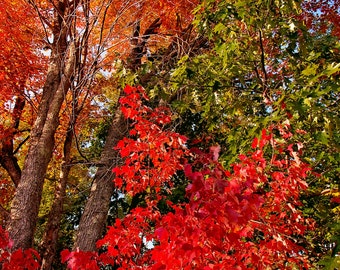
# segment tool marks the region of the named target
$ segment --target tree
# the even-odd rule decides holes
[[[239,152],[246,153],[249,149],[249,141],[270,123],[279,123],[288,117],[298,140],[304,142],[305,148],[303,159],[323,178],[309,176],[310,189],[304,195],[304,213],[317,219],[319,226],[310,236],[309,243],[314,255],[314,261],[318,261],[322,255],[326,253],[326,246],[334,246],[333,254],[337,252],[338,232],[338,206],[336,202],[338,187],[339,134],[338,107],[339,91],[338,80],[339,68],[337,23],[331,23],[337,20],[338,3],[314,2],[302,2],[301,6],[294,2],[273,3],[269,6],[260,1],[255,5],[250,2],[228,2],[204,1],[197,9],[197,26],[208,37],[211,49],[196,57],[184,57],[166,84],[166,92],[175,93],[181,98],[172,105],[182,113],[184,122],[180,127],[183,133],[194,137],[200,134],[201,145],[207,145],[206,138],[212,139],[221,145],[224,162],[228,165],[233,163]]]
[[[110,198],[114,195],[114,190],[112,168],[116,166],[121,162],[118,153],[114,153],[112,150],[119,140],[121,140],[127,132],[127,123],[121,114],[120,109],[117,109],[110,125],[101,156],[99,161],[100,165],[95,175],[90,195],[81,218],[74,246],[74,249],[92,251],[96,250],[96,243],[102,236],[105,229],[109,206]],[[128,54],[126,67],[136,73],[142,64],[142,58],[150,46],[151,39],[161,35],[156,35],[162,25],[164,25],[166,31],[176,31],[176,25],[169,25],[169,21],[173,18],[175,11],[177,16],[184,15],[187,13],[182,9],[187,8],[190,10],[192,3],[184,1],[178,2],[157,2],[145,3],[145,7],[138,11],[138,16],[133,25],[131,39],[132,51]],[[155,10],[159,11],[155,20],[150,21],[143,33],[141,26],[149,22],[150,18],[146,17],[148,13]],[[165,13],[170,8],[175,9]]]
[[[76,51],[77,47],[75,37],[69,43],[67,39],[73,35],[63,21],[75,11],[77,4],[76,2],[65,5],[65,3],[59,1],[54,12],[52,33],[54,37],[51,46],[51,54],[47,76],[44,86],[40,104],[37,112],[37,116],[30,133],[30,145],[23,169],[21,178],[12,202],[11,211],[11,216],[8,228],[10,235],[14,242],[13,248],[30,248],[33,242],[33,238],[45,174],[49,162],[51,158],[54,145],[54,136],[59,123],[58,122],[59,113],[65,96],[71,85],[71,77],[75,76]],[[70,26],[75,22],[71,19]]]

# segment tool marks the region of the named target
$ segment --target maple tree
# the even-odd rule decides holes
[[[278,2],[266,5],[262,2],[257,5],[247,1],[226,2],[204,1],[200,6],[196,23],[202,33],[208,36],[211,49],[196,57],[184,57],[176,69],[165,83],[164,92],[181,96],[173,105],[185,120],[180,130],[191,137],[199,137],[202,145],[207,145],[206,139],[210,138],[221,145],[223,161],[229,165],[235,162],[238,153],[249,151],[249,141],[270,123],[279,123],[288,117],[297,140],[304,142],[305,148],[303,159],[322,177],[311,177],[307,180],[310,184],[309,191],[303,194],[304,213],[317,219],[319,225],[310,235],[310,242],[316,263],[323,254],[335,262],[338,250],[339,208],[334,200],[337,195],[339,179],[339,111],[337,106],[339,99],[339,40],[333,31],[336,27],[336,23],[332,24],[330,20],[336,20],[337,2],[331,3],[326,1],[302,2],[301,6],[295,2],[285,2],[283,6]],[[327,251],[328,247],[332,247],[333,251]]]
[[[128,23],[132,25],[132,35],[130,40],[122,40],[122,51],[119,50],[123,57],[126,55],[126,64],[118,65],[122,70],[123,74],[127,73],[126,68],[135,72],[142,66],[143,58],[152,50],[158,47],[157,43],[161,40],[162,47],[170,42],[168,37],[177,36],[178,28],[178,24],[168,24],[171,18],[177,17],[177,21],[184,25],[188,24],[192,18],[192,14],[188,13],[195,3],[191,1],[180,1],[180,3],[175,1],[146,1],[132,6],[132,10],[123,15],[122,20],[123,22],[125,17]],[[101,236],[105,227],[105,223],[109,206],[110,198],[114,193],[114,187],[111,180],[113,176],[111,172],[111,168],[120,162],[112,152],[112,149],[115,145],[124,135],[127,129],[125,121],[118,108],[112,118],[112,122],[107,131],[107,136],[99,162],[102,166],[98,169],[94,178],[93,186],[80,221],[79,228],[75,242],[73,247],[85,250],[96,250],[95,243]],[[131,52],[126,52],[128,47]],[[132,80],[136,76],[132,75]],[[126,74],[123,79],[126,80]],[[132,19],[136,20],[131,22]]]
[[[21,1],[22,8],[17,14],[14,10],[14,3],[7,1],[8,7],[4,6],[1,10],[6,18],[10,18],[12,12],[17,17],[23,16],[26,25],[39,30],[35,32],[28,28],[10,27],[9,21],[1,25],[4,39],[14,37],[23,38],[15,42],[35,46],[25,46],[16,60],[8,64],[10,57],[6,53],[3,63],[7,73],[12,64],[31,64],[24,67],[17,77],[22,85],[22,78],[33,80],[38,89],[21,89],[29,92],[29,100],[34,109],[28,126],[30,137],[23,140],[27,152],[21,156],[20,165],[16,162],[17,151],[12,148],[18,141],[16,136],[9,139],[10,144],[2,156],[14,163],[15,171],[3,162],[2,167],[11,175],[17,187],[10,208],[10,214],[2,207],[2,213],[9,221],[7,226],[13,241],[13,249],[31,247],[33,243],[40,202],[42,196],[45,174],[51,175],[50,159],[61,171],[55,191],[55,197],[40,247],[43,260],[43,267],[49,268],[48,264],[44,267],[46,259],[50,260],[55,253],[54,247],[58,236],[59,223],[62,215],[64,199],[73,159],[79,156],[89,162],[80,152],[75,154],[74,148],[80,150],[76,136],[78,120],[88,113],[89,107],[96,111],[98,107],[93,106],[91,98],[97,94],[92,90],[98,81],[95,75],[99,73],[100,67],[103,72],[112,72],[112,63],[119,54],[121,59],[138,63],[146,52],[146,42],[151,36],[156,37],[157,30],[162,25],[166,32],[169,28],[180,29],[179,25],[170,24],[171,18],[175,18],[185,26],[193,16],[189,13],[194,2],[190,1],[171,2],[145,1],[134,3],[130,1],[93,1],[89,2],[77,1],[38,1]],[[40,55],[42,46],[49,58],[45,80],[35,81],[35,75],[43,75],[32,64],[26,61],[29,57],[40,60],[45,58]],[[23,100],[17,98],[18,110],[11,111],[15,128],[23,123],[24,118],[20,118],[24,104]],[[100,236],[107,214],[104,208],[104,214],[97,230]],[[1,73],[1,80],[16,85],[16,81]],[[101,163],[105,163],[109,166],[110,159],[107,154],[103,154]],[[113,136],[122,127],[113,122]],[[12,44],[4,44],[4,48],[13,55]],[[109,187],[107,196],[102,199],[105,205],[112,193]],[[170,33],[157,36],[168,42]],[[8,86],[2,93],[12,98]],[[79,230],[80,239],[88,239],[82,236],[89,232]],[[98,237],[91,230],[90,234],[96,241]],[[99,208],[103,208],[104,204],[98,201]],[[106,153],[112,148],[108,143]],[[95,203],[89,204],[91,212]],[[102,172],[109,170],[105,166]],[[135,30],[131,38],[131,30]],[[10,195],[8,188],[5,193]],[[22,57],[28,57],[22,61]]]

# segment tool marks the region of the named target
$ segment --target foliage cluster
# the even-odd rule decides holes
[[[144,94],[141,88],[127,86],[125,90],[127,96],[121,99],[122,109],[126,117],[133,120],[134,126],[130,132],[135,138],[124,139],[117,145],[122,156],[126,157],[124,165],[116,168],[116,185],[121,191],[132,194],[146,192],[145,206],[135,208],[122,219],[116,219],[115,224],[110,227],[105,237],[96,244],[103,251],[99,254],[79,251],[63,251],[63,260],[68,262],[69,269],[76,269],[80,266],[97,270],[100,266],[113,265],[122,269],[143,267],[143,269],[219,269],[228,267],[244,269],[249,268],[264,269],[272,266],[288,269],[297,266],[308,267],[307,251],[296,243],[293,239],[303,235],[307,229],[313,229],[313,222],[305,218],[298,208],[301,204],[299,200],[300,192],[308,187],[305,179],[310,167],[299,159],[302,144],[295,145],[283,143],[273,137],[274,129],[278,131],[280,137],[288,139],[292,136],[287,123],[277,127],[272,127],[269,131],[263,130],[261,138],[253,140],[253,152],[239,157],[239,162],[233,165],[231,172],[225,170],[218,161],[220,147],[214,146],[206,153],[197,148],[186,149],[184,137],[176,133],[170,132],[164,128],[171,118],[167,109],[160,107],[153,110],[143,105],[141,98]],[[171,176],[179,170],[183,170],[190,182],[186,189],[187,203],[175,205],[168,201],[171,212],[162,215],[157,206],[162,197],[159,191],[165,186],[170,193],[172,188]],[[265,148],[272,153],[271,160],[266,160],[263,154]],[[147,137],[150,143],[143,143]],[[120,177],[124,176],[124,186]],[[155,141],[151,138],[161,138]]]

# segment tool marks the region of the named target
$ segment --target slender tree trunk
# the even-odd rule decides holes
[[[73,134],[72,123],[70,123],[68,131],[67,131],[64,143],[63,156],[61,165],[60,174],[59,180],[55,190],[55,197],[50,211],[46,229],[45,229],[42,241],[40,244],[40,254],[42,258],[41,270],[47,270],[52,269],[52,265],[56,252],[56,247],[59,231],[61,220],[63,213],[63,205],[65,197],[66,191],[66,187],[69,174],[71,168],[70,164],[71,154],[71,149],[73,138]]]
[[[54,136],[59,123],[59,117],[60,109],[66,94],[71,84],[71,77],[74,71],[75,59],[74,46],[68,46],[73,43],[67,41],[69,34],[69,26],[65,24],[65,16],[69,15],[68,10],[64,2],[58,1],[58,9],[55,13],[54,31],[54,42],[52,46],[51,58],[43,91],[42,97],[35,121],[30,136],[30,144],[27,156],[24,165],[21,178],[15,193],[12,203],[8,230],[13,241],[13,249],[22,248],[26,249],[32,247],[35,228],[41,199],[44,180],[48,164],[52,156],[54,145]]]
[[[109,208],[110,199],[113,194],[114,190],[113,180],[114,176],[112,172],[112,167],[119,165],[120,161],[118,152],[113,149],[117,142],[123,138],[127,133],[127,124],[120,110],[118,109],[111,125],[100,160],[101,165],[98,169],[95,175],[89,198],[87,202],[79,224],[79,228],[76,234],[76,240],[74,245],[74,249],[78,249],[86,251],[96,251],[96,242],[103,236]],[[141,66],[141,59],[145,52],[146,48],[147,42],[151,35],[155,34],[161,24],[161,20],[157,17],[150,25],[140,38],[140,22],[136,21],[135,26],[133,30],[131,43],[133,48],[128,58],[129,60],[128,66],[132,71],[136,71]]]
[[[100,164],[94,177],[90,195],[81,218],[78,230],[76,234],[76,240],[74,245],[74,249],[78,249],[86,251],[92,251],[96,250],[96,241],[101,238],[105,229],[105,226],[109,208],[110,199],[114,191],[114,186],[113,182],[114,176],[112,172],[113,167],[117,166],[120,162],[118,151],[114,150],[114,146],[127,134],[127,124],[120,110],[117,109],[115,116],[110,127],[109,131],[100,160]]]

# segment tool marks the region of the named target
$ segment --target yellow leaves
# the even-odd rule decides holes
[[[333,63],[329,64],[324,72],[325,75],[330,76],[336,73],[340,72],[340,63]]]
[[[302,72],[303,75],[308,76],[312,75],[316,75],[317,71],[317,70],[319,66],[318,64],[312,64],[308,66],[307,65],[307,69],[306,67]]]
[[[289,24],[289,29],[291,32],[295,32],[294,31],[296,28],[295,24],[292,22]]]

